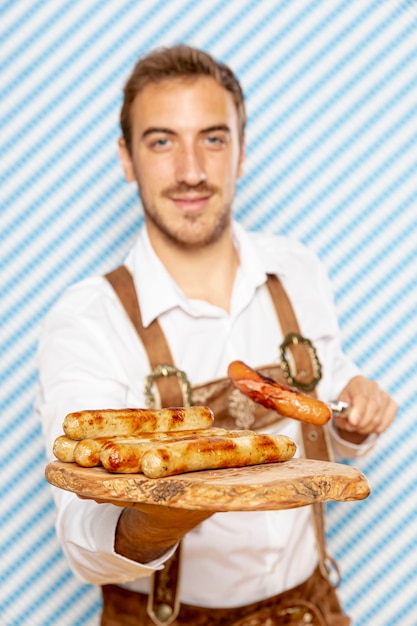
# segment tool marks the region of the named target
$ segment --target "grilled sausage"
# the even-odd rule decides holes
[[[309,396],[292,387],[281,384],[269,378],[254,370],[241,361],[234,361],[229,364],[228,375],[235,386],[243,393],[254,401],[268,408],[275,410],[283,416],[292,418],[317,425],[322,425],[329,421],[332,414],[329,406],[325,403]]]
[[[203,406],[187,407],[174,407],[154,410],[129,408],[121,409],[87,410],[68,414],[65,418],[63,424],[64,433],[70,438],[79,440],[101,436],[128,435],[143,432],[156,432],[190,430],[210,427],[214,419],[213,413],[210,408]]]
[[[116,438],[112,441],[108,441],[102,446],[100,454],[100,462],[106,470],[116,473],[138,473],[142,471],[141,466],[142,457],[149,450],[179,442],[199,442],[208,438],[217,438],[224,439],[224,437],[233,438],[246,436],[247,437],[256,435],[253,431],[227,431],[223,429],[203,429],[200,431],[189,432],[189,434],[173,433],[166,433],[165,437],[125,439]]]
[[[196,440],[171,442],[164,445],[154,445],[153,449],[147,450],[143,455],[141,463],[142,472],[149,478],[159,478],[187,472],[210,469],[237,467],[259,464],[286,461],[293,457],[296,449],[295,443],[289,438],[283,435],[268,435],[256,434],[251,436],[233,437],[207,437]]]
[[[74,452],[77,445],[79,441],[71,439],[65,435],[61,435],[55,439],[53,446],[53,452],[56,458],[61,461],[66,462],[74,462]]]

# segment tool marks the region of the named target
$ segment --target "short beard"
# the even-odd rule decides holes
[[[189,237],[189,233],[182,235],[180,228],[175,231],[166,227],[163,221],[158,214],[153,214],[144,204],[143,206],[145,215],[147,220],[153,223],[168,243],[174,246],[190,250],[196,250],[213,244],[219,241],[224,232],[231,225],[231,206],[225,206],[223,211],[215,223],[214,228],[210,231],[202,238],[196,235],[193,242]],[[197,222],[199,218],[196,216],[188,215],[183,218],[190,222]]]
[[[194,242],[190,237],[190,231],[182,234],[181,229],[181,225],[176,229],[168,228],[160,214],[151,208],[145,203],[140,191],[140,184],[139,187],[139,192],[146,219],[152,223],[164,237],[167,243],[173,246],[181,247],[182,249],[195,250],[214,244],[220,239],[224,232],[231,225],[231,204],[225,205],[222,212],[218,217],[212,230],[208,232],[203,238],[200,238],[198,231],[194,232]],[[161,196],[169,198],[173,195],[185,193],[190,190],[205,193],[216,194],[218,188],[208,185],[204,182],[193,187],[183,184],[164,190]],[[185,221],[191,224],[199,222],[200,216],[190,214],[183,217]]]

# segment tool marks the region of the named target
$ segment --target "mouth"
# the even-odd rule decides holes
[[[193,195],[171,196],[171,200],[178,209],[184,212],[188,212],[192,213],[197,212],[204,210],[208,203],[211,197],[210,193],[205,195]]]

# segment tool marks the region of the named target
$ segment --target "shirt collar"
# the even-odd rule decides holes
[[[193,315],[193,303],[189,301],[167,271],[153,249],[147,231],[145,224],[141,230],[134,246],[124,263],[132,273],[140,304],[142,320],[145,327],[161,315],[176,307],[183,308]],[[238,222],[233,222],[233,236],[240,260],[240,264],[232,298],[232,311],[237,306],[233,303],[239,300],[239,308],[250,299],[258,286],[262,285],[266,280],[266,273],[264,269],[258,252],[249,235]]]
[[[252,236],[253,234],[248,232],[237,222],[233,222],[233,235],[235,244],[239,255],[240,265],[240,270],[248,284],[258,287],[266,281],[266,273],[263,262],[255,245]]]

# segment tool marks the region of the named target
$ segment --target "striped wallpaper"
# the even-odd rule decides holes
[[[116,152],[122,86],[136,58],[153,47],[183,42],[201,47],[230,64],[239,76],[246,94],[249,117],[246,175],[239,183],[234,213],[248,229],[263,229],[296,237],[316,251],[328,267],[347,351],[370,377],[374,377],[393,394],[400,406],[398,419],[371,454],[356,464],[367,474],[373,493],[364,503],[328,504],[328,538],[345,576],[339,593],[356,626],[417,626],[417,16],[416,0],[215,0],[208,2],[185,0],[28,0],[0,0],[1,68],[0,146],[1,392],[0,625],[5,626],[97,626],[100,603],[97,590],[76,580],[67,567],[54,532],[54,507],[44,475],[45,457],[40,429],[33,410],[36,381],[36,348],[42,318],[68,284],[93,273],[103,273],[120,263],[133,240],[141,219],[135,190],[124,183]]]

